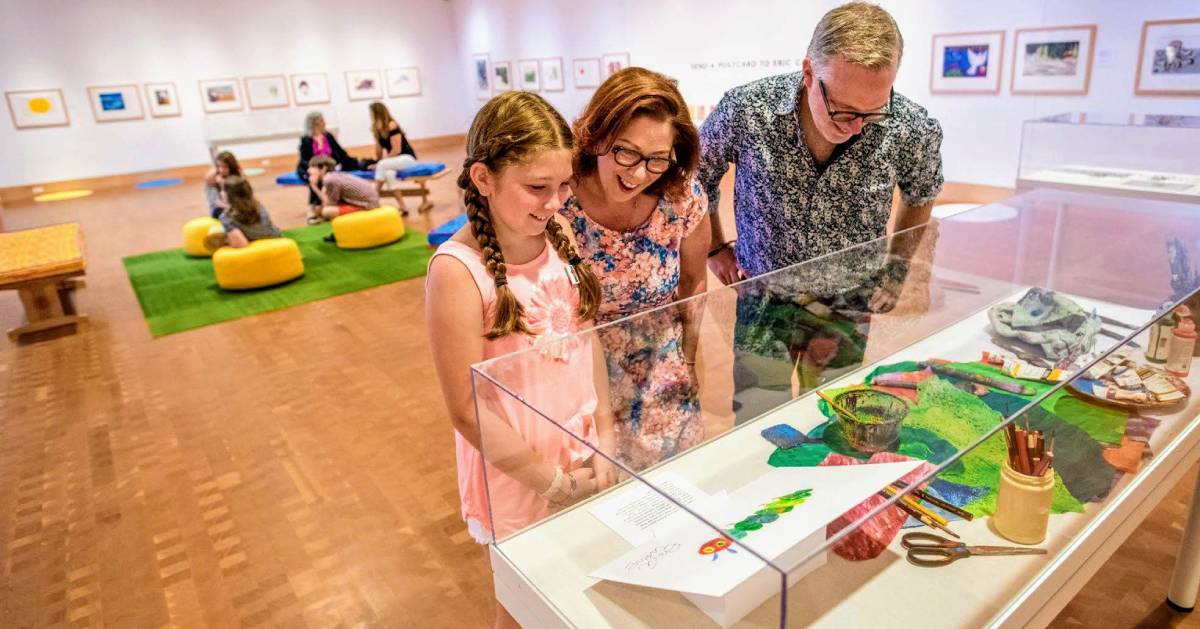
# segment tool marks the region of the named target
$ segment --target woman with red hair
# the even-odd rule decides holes
[[[636,66],[616,72],[601,85],[573,128],[575,136],[573,194],[561,211],[573,228],[582,258],[600,279],[602,291],[597,324],[615,320],[704,292],[710,232],[706,197],[694,177],[699,161],[699,135],[674,79]],[[599,330],[607,358],[616,428],[618,460],[636,472],[703,441],[695,374],[699,307],[662,308],[620,325]]]

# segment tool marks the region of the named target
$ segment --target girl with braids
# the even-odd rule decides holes
[[[473,384],[469,366],[490,358],[525,350],[521,355],[494,364],[487,373],[507,386],[518,387],[524,400],[571,433],[610,453],[613,440],[603,361],[588,334],[574,334],[590,326],[598,305],[599,285],[554,217],[569,193],[572,137],[568,124],[544,99],[529,92],[506,92],[486,103],[473,120],[467,139],[467,156],[457,183],[463,191],[469,220],[430,260],[426,289],[426,318],[434,362],[455,435],[462,514],[474,539],[484,544],[502,538],[612,483],[616,479],[610,464],[588,447],[513,398],[494,391],[486,379],[475,378],[478,409],[472,401]],[[498,626],[512,620],[498,607]]]
[[[575,124],[573,195],[560,211],[572,227],[583,259],[602,276],[602,297],[596,320],[601,324],[648,310],[654,311],[598,331],[607,359],[619,461],[637,471],[659,462],[701,442],[705,436],[701,421],[695,371],[700,302],[693,299],[678,307],[660,306],[705,292],[710,235],[706,196],[694,177],[700,156],[698,133],[674,81],[658,73],[635,67],[615,72],[599,88]]]

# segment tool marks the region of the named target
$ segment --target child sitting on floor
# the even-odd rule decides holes
[[[219,217],[220,227],[214,226],[206,239],[206,245],[211,251],[226,246],[238,248],[247,246],[250,241],[269,238],[276,238],[281,236],[280,230],[274,225],[264,206],[255,199],[251,186],[244,178],[237,176],[229,176],[224,179],[225,191],[229,206]]]
[[[320,216],[309,216],[309,223],[319,222],[322,218],[329,220],[342,214],[365,209],[372,209],[380,207],[380,200],[378,192],[373,184],[351,174],[335,171],[336,163],[330,156],[317,156],[308,163],[309,187],[321,202]]]

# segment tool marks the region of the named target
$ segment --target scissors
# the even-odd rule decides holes
[[[907,550],[907,558],[910,563],[923,567],[939,567],[948,565],[960,559],[973,556],[1030,555],[1039,555],[1048,553],[1045,549],[995,546],[972,546],[933,534],[916,532],[903,535],[900,545]]]

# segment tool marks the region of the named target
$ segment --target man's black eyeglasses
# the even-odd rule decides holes
[[[892,116],[891,111],[894,98],[894,87],[891,91],[887,107],[887,111],[877,112],[834,111],[830,107],[826,89],[823,80],[817,79],[822,96],[825,108],[833,121],[841,123],[849,123],[859,118],[863,119],[864,123],[874,123],[882,121]]]

